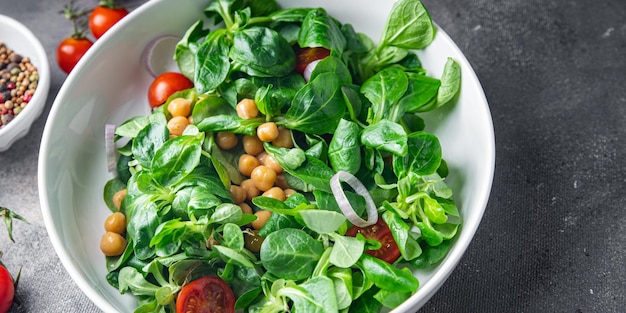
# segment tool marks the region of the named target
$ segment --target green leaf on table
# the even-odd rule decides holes
[[[28,224],[27,220],[18,214],[9,209],[4,207],[0,207],[0,215],[3,219],[6,227],[7,229],[9,239],[13,242],[15,242],[13,238],[12,231],[13,219],[16,219],[24,222]]]

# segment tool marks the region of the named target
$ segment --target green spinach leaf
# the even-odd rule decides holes
[[[334,20],[330,18],[325,10],[321,8],[317,8],[309,11],[302,23],[298,39],[298,43],[300,47],[322,47],[335,52],[341,55],[345,49],[346,45],[346,41],[340,28]]]
[[[389,16],[380,41],[380,46],[393,46],[408,49],[412,49],[416,50],[424,48],[430,44],[434,38],[435,32],[435,28],[428,12],[421,2],[412,0],[401,0],[394,3],[392,10]]]
[[[408,150],[407,135],[403,127],[399,124],[382,118],[378,123],[369,125],[363,129],[360,139],[361,142],[364,146],[373,148],[382,151],[392,152],[395,155],[402,156],[406,155]]]
[[[392,290],[398,292],[415,292],[419,286],[419,282],[413,275],[408,268],[400,269],[388,263],[370,255],[364,254],[361,259],[362,266],[367,277],[379,288],[387,290]]]
[[[163,186],[170,186],[179,182],[192,171],[199,164],[201,152],[201,145],[204,138],[204,134],[200,134],[196,136],[181,136],[170,139],[160,148],[156,152],[151,165],[153,177],[157,181]]]
[[[403,113],[402,108],[395,105],[402,97],[405,93],[408,87],[408,78],[405,72],[395,67],[390,67],[379,72],[366,81],[361,87],[361,91],[371,103],[372,116],[367,118],[370,124],[374,124],[386,117],[390,120],[396,122]]]
[[[359,138],[360,129],[359,125],[354,122],[345,119],[341,119],[328,147],[328,157],[331,166],[336,172],[341,171],[345,171],[354,175],[358,172],[361,164],[361,155],[360,148],[361,144]]]
[[[272,274],[284,279],[299,280],[310,277],[315,267],[323,252],[323,247],[321,243],[313,238],[302,230],[289,228],[277,230],[266,237],[261,246],[260,255],[261,261],[266,269]]]
[[[404,156],[398,155],[394,155],[393,160],[393,169],[397,177],[401,178],[406,176],[410,172],[419,175],[427,175],[435,173],[440,164],[442,157],[442,150],[438,139],[435,135],[424,132],[416,132],[408,135],[407,141],[408,151]]]
[[[196,55],[195,63],[194,86],[199,94],[207,93],[215,89],[225,80],[229,73],[230,68],[229,55],[229,46],[225,37],[225,32],[221,31],[216,31],[208,36],[206,41],[201,44]]]
[[[132,142],[132,152],[134,157],[142,167],[147,169],[151,168],[151,163],[156,151],[169,139],[169,131],[166,125],[158,123],[150,123],[140,131]]]
[[[239,65],[237,65],[240,70],[252,76],[271,77],[278,77],[285,76],[293,71],[295,64],[295,54],[288,42],[275,31],[269,28],[256,26],[234,31],[233,45],[230,51],[230,58]]]
[[[301,131],[310,134],[321,134],[332,133],[336,128],[340,120],[343,116],[346,108],[345,102],[341,90],[341,83],[337,75],[333,73],[327,72],[319,75],[313,80],[307,84],[297,92],[292,101],[291,105],[284,116],[285,120],[284,124],[287,128]]]
[[[210,31],[204,28],[204,23],[202,19],[200,19],[190,27],[188,29],[177,44],[175,50],[174,58],[182,74],[189,78],[193,78],[195,74],[195,56],[198,50],[198,42],[206,36]]]

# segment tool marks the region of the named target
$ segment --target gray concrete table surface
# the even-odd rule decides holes
[[[437,24],[450,35],[467,57],[482,83],[492,112],[496,137],[496,169],[492,193],[481,226],[461,262],[445,284],[420,312],[626,312],[626,83],[626,2],[622,0],[479,0],[473,1],[423,0]],[[45,47],[52,69],[51,89],[45,111],[26,136],[0,155],[0,205],[14,209],[31,223],[14,223],[15,244],[10,243],[4,230],[0,231],[0,249],[5,254],[2,260],[13,274],[22,266],[18,295],[22,304],[10,312],[100,312],[71,279],[61,264],[48,238],[40,210],[37,187],[37,165],[40,139],[50,107],[66,76],[56,65],[55,50],[58,43],[72,31],[70,25],[59,13],[67,0],[0,0],[0,13],[23,21],[39,38]],[[77,5],[96,5],[97,0],[79,0]],[[119,2],[135,6],[140,3],[128,0]]]

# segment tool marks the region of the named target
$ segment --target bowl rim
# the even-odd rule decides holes
[[[0,129],[0,138],[2,138],[4,133],[9,133],[12,129],[20,127],[20,122],[28,117],[33,118],[30,122],[32,124],[37,116],[31,116],[34,114],[40,114],[42,110],[37,110],[34,106],[30,106],[31,102],[42,108],[46,105],[50,83],[50,68],[46,52],[40,41],[29,28],[22,23],[11,17],[0,14],[0,24],[5,23],[10,27],[20,32],[25,37],[25,41],[30,43],[33,46],[38,65],[33,64],[37,67],[37,72],[39,77],[37,87],[29,103],[22,112],[15,117],[15,119]],[[6,47],[13,50],[6,41],[4,43]],[[32,56],[22,55],[30,58],[32,63]],[[13,137],[20,134],[16,132]],[[21,54],[20,51],[14,51]]]
[[[485,110],[486,122],[483,126],[489,139],[483,159],[489,172],[484,174],[486,178],[478,189],[482,191],[476,202],[478,205],[472,209],[479,210],[476,222],[469,225],[463,223],[460,235],[456,237],[454,245],[431,278],[426,284],[420,286],[418,290],[408,299],[390,312],[403,312],[427,302],[442,285],[457,266],[474,237],[483,217],[491,192],[495,169],[495,137],[492,117],[486,96],[475,71],[472,69],[463,75],[478,87],[479,99],[474,99],[481,109]],[[110,303],[93,288],[84,288],[92,284],[81,274],[72,257],[64,248],[60,234],[55,227],[51,210],[48,204],[48,192],[45,184],[48,175],[44,169],[50,165],[45,155],[46,150],[52,137],[51,128],[46,125],[43,133],[39,157],[39,165],[38,176],[40,200],[45,224],[53,246],[62,263],[69,274],[81,290],[97,306],[108,313],[116,311]],[[83,57],[72,72],[68,76],[65,82],[71,82],[78,73],[83,71],[83,66],[97,51],[100,46],[109,43],[108,36],[117,32],[109,32],[104,34]],[[456,44],[443,29],[433,21],[437,29],[436,35],[457,54],[459,63],[470,64],[465,56]],[[126,19],[116,24],[114,28],[122,27],[134,17],[167,0],[154,0],[141,5],[129,13]],[[70,89],[70,84],[64,83],[58,93],[54,103],[59,99],[64,98]],[[59,114],[61,107],[53,105],[46,124]]]

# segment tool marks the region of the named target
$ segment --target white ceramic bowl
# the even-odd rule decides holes
[[[107,33],[93,46],[67,78],[56,99],[46,125],[41,146],[39,164],[39,191],[45,224],[54,247],[70,275],[84,292],[98,307],[107,312],[133,312],[137,302],[132,296],[122,295],[107,284],[104,259],[98,247],[104,221],[109,212],[102,199],[102,187],[112,176],[107,170],[104,137],[105,124],[119,124],[131,116],[149,113],[145,92],[152,79],[144,67],[142,57],[143,48],[153,39],[163,35],[181,35],[202,13],[208,1],[188,0],[153,0],[137,9]],[[456,266],[469,244],[480,222],[489,197],[494,169],[495,150],[493,127],[487,102],[480,84],[466,59],[449,37],[440,29],[433,44],[419,54],[424,65],[433,77],[440,77],[447,57],[455,58],[462,66],[462,89],[457,103],[426,115],[428,130],[439,136],[451,172],[448,183],[453,189],[464,221],[450,252],[440,264],[431,269],[415,273],[421,284],[419,290],[393,312],[413,312],[427,301],[444,282]],[[285,0],[280,2],[288,6],[321,6],[340,20],[352,24],[356,30],[378,38],[392,4],[393,0],[316,0]],[[76,112],[69,116],[62,112]]]
[[[0,15],[0,41],[4,43],[7,47],[23,57],[29,57],[33,65],[37,68],[39,77],[38,85],[33,96],[26,107],[10,122],[4,127],[0,129],[0,152],[4,151],[10,148],[13,143],[24,136],[28,133],[32,124],[41,114],[45,106],[50,84],[50,69],[46,53],[42,45],[38,39],[26,26],[14,19],[4,15]]]

